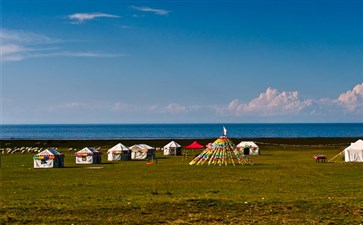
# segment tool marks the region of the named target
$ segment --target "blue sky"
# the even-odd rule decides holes
[[[363,1],[170,1],[68,1],[44,0],[40,1],[2,0],[1,5],[1,115],[2,123],[144,123],[247,122],[363,122]]]

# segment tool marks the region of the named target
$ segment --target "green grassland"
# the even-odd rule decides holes
[[[334,163],[316,163],[312,156],[316,154],[323,154],[331,158],[344,149],[344,144],[330,145],[316,142],[314,145],[290,143],[281,145],[275,144],[266,144],[261,146],[262,155],[250,156],[255,165],[219,166],[192,166],[188,164],[199,150],[190,151],[188,157],[176,156],[164,157],[160,151],[157,152],[158,160],[151,165],[147,165],[145,161],[128,161],[108,162],[106,151],[113,143],[92,143],[103,148],[103,164],[83,165],[75,165],[74,152],[67,151],[70,146],[58,149],[65,154],[65,168],[55,169],[33,169],[33,154],[16,154],[1,155],[1,191],[0,224],[363,224],[363,163],[343,163],[341,158]]]

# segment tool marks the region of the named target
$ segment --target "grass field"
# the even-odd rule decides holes
[[[164,157],[159,151],[157,164],[147,165],[145,161],[129,161],[107,162],[106,146],[102,147],[104,164],[84,165],[76,165],[73,153],[65,149],[58,149],[66,154],[64,169],[33,169],[33,154],[19,154],[1,155],[1,191],[0,224],[7,224],[363,224],[363,163],[344,163],[340,161],[333,163],[316,163],[312,156],[316,154],[323,154],[331,158],[341,151],[345,146],[313,145],[267,145],[261,146],[262,155],[251,156],[254,166],[191,166],[187,163],[200,151],[191,151],[186,161],[181,157]]]

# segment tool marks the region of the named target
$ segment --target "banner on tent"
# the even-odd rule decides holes
[[[79,164],[89,164],[93,163],[93,157],[91,156],[84,156],[80,157],[76,157],[76,163]]]
[[[34,160],[34,168],[53,168],[54,166],[54,160],[49,160],[51,159],[46,160],[44,159],[42,160]]]

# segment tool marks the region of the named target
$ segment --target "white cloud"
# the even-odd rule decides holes
[[[346,91],[348,92],[343,93],[339,96],[337,100],[338,104],[339,104],[347,109],[348,111],[353,112],[363,112],[363,83],[357,85],[351,90]]]
[[[119,18],[120,16],[110,14],[102,13],[76,13],[74,14],[66,16],[73,22],[70,23],[75,24],[80,24],[86,21],[95,20],[93,19],[100,18]]]
[[[323,99],[301,99],[297,91],[288,92],[284,91],[280,92],[274,88],[269,88],[257,97],[246,103],[242,102],[236,98],[226,105],[220,106],[216,109],[217,115],[228,118],[251,118],[260,120],[265,118],[271,120],[277,119],[283,121],[295,120],[310,121],[337,121],[337,117],[349,121],[362,121],[363,115],[363,83],[354,86],[353,89],[341,94],[337,99],[321,98]]]
[[[242,103],[237,99],[232,100],[226,107],[223,107],[218,110],[218,113],[224,115],[231,115],[236,116],[249,115],[270,116],[279,116],[284,115],[297,114],[305,108],[312,104],[312,100],[301,101],[297,91],[291,92],[279,92],[278,90],[271,88],[267,88],[267,90],[261,94],[256,98],[247,103]]]
[[[128,111],[132,108],[134,107],[132,106],[124,103],[118,102],[117,102],[112,106],[112,110],[115,111]]]
[[[48,50],[49,48],[36,47],[38,48],[30,47],[33,46],[46,45],[59,42],[61,40],[54,39],[47,36],[30,32],[19,30],[18,31],[1,28],[0,31],[0,43],[1,41],[0,55],[3,62],[10,61],[20,61],[28,57],[33,52],[44,50]]]
[[[63,57],[75,57],[102,58],[107,58],[120,57],[125,55],[123,54],[113,54],[107,53],[89,52],[78,52],[62,51],[58,51],[60,52],[56,52],[40,53],[33,54],[30,56],[34,58],[37,57]]]
[[[4,44],[6,45],[1,45],[0,52],[0,56],[3,62],[4,61],[20,61],[24,59],[24,57],[22,53],[26,52],[27,50],[21,46],[13,44]]]
[[[125,56],[125,54],[117,53],[110,53],[87,51],[65,51],[60,49],[55,44],[62,42],[58,39],[55,39],[41,34],[37,34],[30,32],[20,31],[5,29],[0,29],[0,40],[1,42],[0,55],[2,62],[21,61],[26,59],[35,58],[62,57],[78,57],[89,58],[94,57],[103,58],[120,57]]]
[[[0,39],[4,44],[11,43],[32,44],[46,44],[59,42],[60,40],[49,37],[48,36],[20,30],[11,30],[3,28],[1,28],[0,31]]]
[[[214,111],[215,107],[199,105],[184,105],[176,103],[172,103],[163,105],[142,105],[130,104],[118,102],[116,102],[112,107],[112,111],[127,112],[147,113],[160,114],[166,114],[175,115],[186,114],[205,110]]]
[[[168,105],[164,107],[163,107],[162,111],[167,113],[174,114],[186,113],[188,110],[186,106],[175,103],[172,103]]]
[[[302,99],[297,91],[280,91],[270,87],[253,99],[247,102],[242,102],[238,99],[234,99],[225,105],[185,105],[173,102],[173,103],[161,105],[142,105],[117,103],[113,106],[113,110],[123,112],[131,112],[141,116],[163,116],[176,116],[180,119],[183,118],[187,121],[191,118],[207,118],[212,121],[220,121],[220,120],[233,122],[237,121],[264,121],[287,122],[291,121],[312,122],[362,121],[363,111],[363,83],[357,85],[352,89],[342,94],[336,99],[323,98],[321,99]]]
[[[188,112],[188,108],[186,106],[175,103],[171,103],[167,105],[142,105],[129,104],[118,102],[117,102],[113,105],[112,110],[116,111],[129,112],[141,112],[158,113],[177,114],[184,113]]]
[[[138,11],[145,12],[149,12],[153,13],[157,15],[167,15],[171,12],[169,10],[159,9],[152,8],[148,7],[141,7],[135,6],[131,6],[132,9],[134,9]]]
[[[76,102],[69,102],[71,103],[66,103],[57,105],[53,105],[46,107],[47,110],[51,112],[67,111],[72,110],[80,110],[85,109],[90,107],[90,105],[86,103]]]

